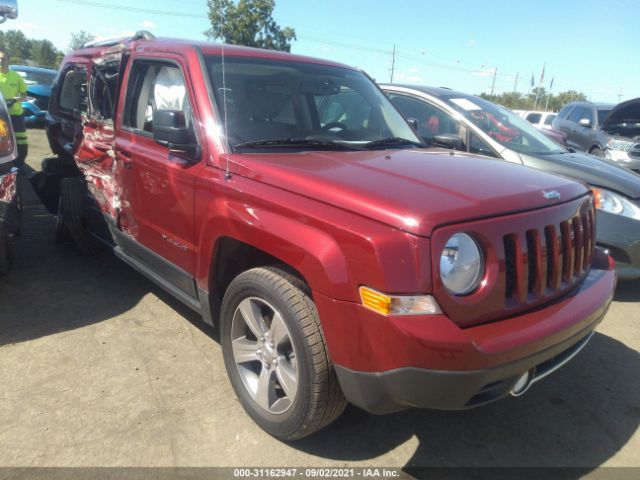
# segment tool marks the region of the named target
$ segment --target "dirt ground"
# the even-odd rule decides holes
[[[216,331],[204,325],[195,314],[121,262],[105,253],[95,258],[82,257],[71,245],[54,245],[54,220],[31,194],[27,201],[23,236],[18,243],[14,270],[0,281],[0,466],[330,466],[334,465],[423,466],[640,466],[640,281],[620,285],[611,309],[589,345],[568,365],[535,386],[524,396],[465,412],[409,411],[386,416],[373,416],[351,406],[336,423],[312,437],[289,445],[264,434],[243,411],[227,381]],[[50,155],[43,131],[30,131],[30,165],[37,170],[42,159]]]

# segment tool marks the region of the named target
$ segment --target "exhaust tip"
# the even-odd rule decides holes
[[[511,390],[510,395],[516,397],[523,395],[529,388],[532,382],[533,376],[533,370],[529,370],[520,376]]]

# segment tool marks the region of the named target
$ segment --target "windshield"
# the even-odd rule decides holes
[[[245,57],[224,57],[224,81],[221,56],[206,56],[207,66],[212,83],[216,103],[226,129],[228,142],[236,151],[258,145],[262,148],[271,150],[312,149],[341,149],[366,147],[368,143],[373,148],[403,148],[402,141],[420,143],[419,139],[411,128],[370,79],[360,72],[343,68],[307,63]]]
[[[52,71],[53,72],[31,71],[15,70],[24,80],[27,85],[40,85],[51,86],[54,82],[58,72]]]
[[[551,154],[564,153],[564,150],[525,120],[507,109],[482,99],[474,97],[457,98],[453,96],[445,99],[450,106],[459,112],[493,139],[502,145],[519,153],[530,154]]]

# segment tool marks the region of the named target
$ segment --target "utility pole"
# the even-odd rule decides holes
[[[623,95],[623,91],[621,86],[620,92],[618,96],[618,103],[620,103],[620,101]]]
[[[549,99],[552,94],[551,92],[552,90],[555,77],[552,77],[552,78],[551,82],[549,86],[549,92],[548,90],[545,106],[545,112],[549,111],[548,110]]]
[[[515,94],[517,90],[517,86],[519,77],[519,71],[516,75],[514,85],[513,94]]]
[[[494,70],[493,80],[491,92],[490,97],[491,100],[493,98],[495,85],[497,72],[497,67],[495,67]]]
[[[536,93],[534,105],[534,110],[537,110],[538,106],[539,94],[542,87],[544,81],[544,77],[546,62],[543,65],[543,67],[540,79]]]
[[[547,95],[545,106],[545,110],[543,111],[547,112],[548,110],[549,99],[551,94],[550,91]]]
[[[395,58],[396,46],[395,44],[393,45],[392,62],[390,74],[390,83],[393,83],[394,72],[395,62]]]

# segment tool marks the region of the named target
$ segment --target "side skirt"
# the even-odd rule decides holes
[[[114,243],[107,241],[104,236],[93,233],[93,238],[110,247],[118,258],[165,290],[190,308],[201,315],[205,323],[215,326],[216,323],[212,314],[212,303],[213,295],[209,292],[198,287],[195,278],[187,272],[157,254],[118,229],[110,218],[104,216]]]

